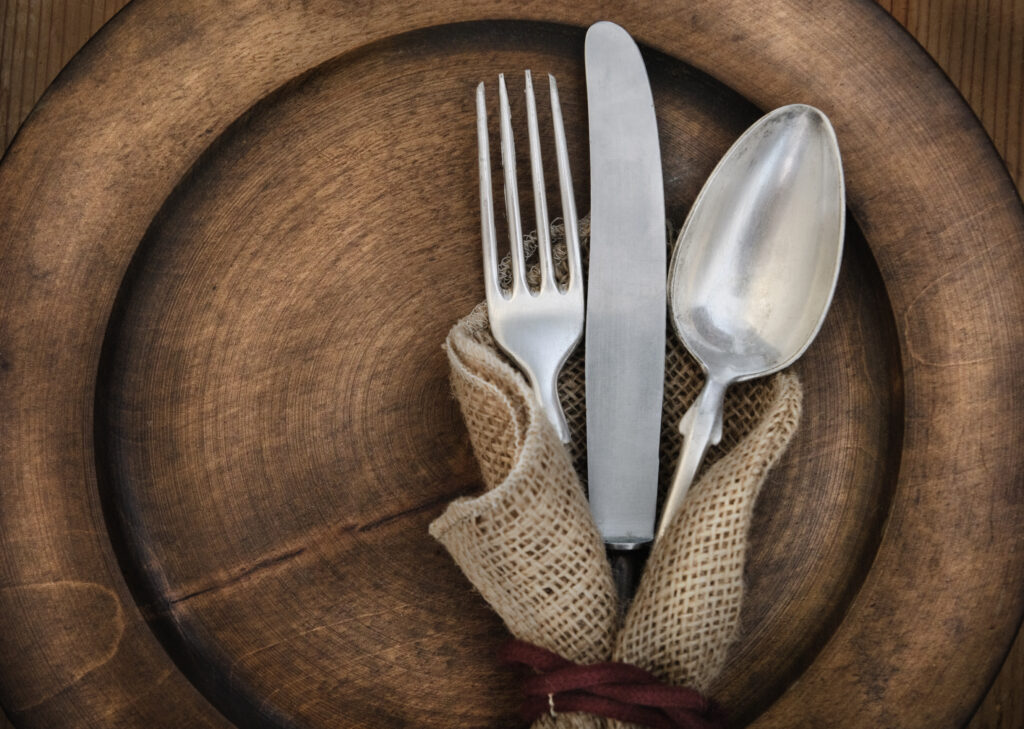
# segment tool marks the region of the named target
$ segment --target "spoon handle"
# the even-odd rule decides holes
[[[659,540],[667,530],[672,521],[681,509],[685,497],[698,471],[709,446],[719,443],[722,433],[722,411],[725,392],[729,383],[709,377],[697,399],[680,421],[679,429],[684,437],[684,441],[671,486],[663,508],[655,540]]]

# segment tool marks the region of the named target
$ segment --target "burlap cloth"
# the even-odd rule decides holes
[[[801,387],[795,375],[782,373],[769,379],[735,386],[727,393],[722,444],[711,449],[702,473],[665,537],[652,550],[634,599],[622,619],[603,542],[591,518],[585,494],[586,448],[583,346],[569,359],[560,381],[560,391],[573,438],[568,450],[561,444],[523,377],[493,342],[484,304],[453,326],[445,344],[451,368],[451,379],[487,489],[480,496],[455,500],[430,527],[430,533],[445,546],[462,571],[516,637],[551,650],[575,662],[586,663],[615,659],[641,666],[667,682],[706,691],[723,666],[731,643],[738,637],[747,535],[754,503],[768,471],[784,451],[797,426],[801,408]],[[704,381],[698,365],[669,331],[662,429],[660,487],[664,497],[681,444],[678,422]],[[613,727],[619,723],[584,714],[567,713],[539,719],[533,727]],[[586,220],[580,229],[586,244]]]

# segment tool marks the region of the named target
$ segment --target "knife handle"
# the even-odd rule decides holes
[[[624,616],[635,594],[649,550],[647,547],[637,549],[621,550],[610,548],[608,550],[613,579],[618,597],[620,615]]]
[[[687,411],[680,422],[679,429],[685,438],[669,492],[664,505],[655,540],[659,540],[667,530],[673,519],[681,509],[686,495],[695,478],[708,448],[721,440],[722,430],[722,411],[724,403],[724,395],[729,383],[709,377],[696,401]]]

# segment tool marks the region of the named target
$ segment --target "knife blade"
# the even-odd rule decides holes
[[[664,195],[660,152],[653,100],[643,59],[632,37],[618,25],[604,21],[591,26],[585,39],[585,58],[591,177],[591,227],[585,348],[588,473],[588,488],[592,514],[608,548],[633,550],[653,540],[657,492],[666,323],[666,243]]]

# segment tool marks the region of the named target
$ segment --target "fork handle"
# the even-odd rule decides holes
[[[565,444],[570,442],[570,431],[561,406],[557,388],[558,373],[556,371],[550,375],[531,382],[532,388],[543,410],[556,432],[561,442]]]

